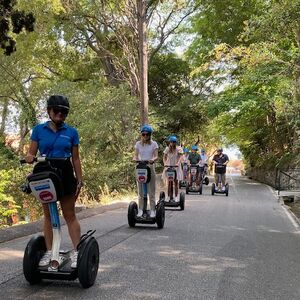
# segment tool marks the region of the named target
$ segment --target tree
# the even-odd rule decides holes
[[[1,0],[0,3],[0,46],[4,51],[5,55],[11,55],[16,49],[16,42],[9,34],[11,26],[12,28],[12,32],[15,34],[19,34],[24,28],[28,32],[34,31],[35,18],[32,13],[26,14],[23,10],[13,9],[17,2],[16,0]]]

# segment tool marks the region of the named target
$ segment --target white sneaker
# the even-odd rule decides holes
[[[52,256],[52,252],[51,250],[47,250],[40,260],[39,262],[39,266],[42,267],[48,266],[50,262]]]
[[[150,217],[153,218],[156,216],[156,212],[153,210],[151,210],[150,213]]]
[[[179,197],[177,196],[175,196],[175,202],[179,202]]]
[[[72,262],[71,267],[72,268],[77,268],[77,261],[78,255],[78,251],[74,250],[70,256]]]
[[[137,217],[142,217],[143,213],[143,210],[139,209],[138,208],[138,212]]]
[[[222,189],[222,191],[225,191],[225,186],[223,186]]]

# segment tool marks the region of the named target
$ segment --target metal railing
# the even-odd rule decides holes
[[[300,191],[300,168],[292,168],[294,169],[289,169],[285,170],[279,169],[276,170],[276,174],[275,187],[278,191],[278,196],[280,193],[280,191]]]

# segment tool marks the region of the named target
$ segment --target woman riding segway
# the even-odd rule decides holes
[[[188,179],[189,169],[189,150],[188,148],[184,148],[183,150],[183,154],[181,159],[181,163],[183,172],[183,180],[179,182],[179,188],[186,187]]]
[[[54,167],[60,170],[62,176],[64,189],[64,195],[60,200],[63,215],[67,223],[69,234],[73,244],[74,250],[71,256],[72,264],[72,268],[77,268],[77,255],[78,257],[77,246],[80,241],[81,232],[79,223],[75,214],[75,203],[78,196],[83,185],[81,165],[79,154],[79,138],[77,130],[64,123],[70,109],[68,98],[61,95],[51,95],[47,102],[47,112],[50,120],[45,123],[37,125],[33,129],[28,153],[25,159],[27,163],[33,163],[38,150],[40,155],[54,158],[57,157],[66,157],[66,161],[57,163],[53,163]],[[52,252],[52,231],[51,220],[48,205],[43,203],[44,221],[44,235],[47,250],[39,262],[40,267],[46,266],[50,263]]]
[[[182,148],[179,146],[177,146],[177,137],[173,135],[171,135],[168,139],[169,144],[170,145],[165,148],[164,152],[163,161],[165,166],[170,166],[175,167],[176,173],[176,178],[174,181],[175,189],[175,199],[174,197],[175,202],[179,202],[178,193],[178,181],[181,181],[183,178],[183,174],[181,164],[181,159],[183,152]],[[168,192],[169,200],[172,201],[173,196],[173,192],[171,189],[172,187],[168,185]],[[163,173],[163,179],[167,181],[166,174],[166,168]]]
[[[135,144],[135,152],[133,160],[136,161],[148,161],[151,173],[151,178],[149,184],[149,189],[148,189],[150,204],[150,217],[153,218],[155,217],[155,199],[156,181],[156,177],[154,163],[158,158],[158,146],[157,142],[153,141],[151,137],[153,132],[152,126],[147,125],[143,125],[140,130],[141,134],[141,140]],[[141,183],[137,183],[138,187],[138,192],[139,206],[138,210],[137,217],[142,217],[144,208],[143,188]]]

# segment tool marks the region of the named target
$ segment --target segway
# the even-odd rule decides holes
[[[208,185],[209,183],[209,178],[207,176],[207,165],[203,165],[205,166],[199,166],[200,178],[202,182],[202,184]]]
[[[186,190],[186,194],[189,194],[190,192],[202,194],[202,180],[198,180],[198,183],[197,181],[198,165],[190,165],[190,174],[192,183],[190,184],[189,180],[187,183]]]
[[[138,209],[138,205],[135,201],[131,201],[128,207],[128,223],[130,227],[135,227],[136,223],[147,224],[155,224],[156,222],[158,228],[160,229],[164,228],[165,216],[164,198],[165,199],[164,193],[160,195],[159,201],[157,203],[155,207],[156,214],[155,218],[150,216],[150,210],[147,209],[148,191],[148,186],[147,186],[151,179],[151,170],[149,166],[148,167],[149,161],[137,161],[136,174],[137,182],[142,185],[143,197],[144,204],[143,207],[143,215],[140,217],[137,216]]]
[[[222,186],[222,173],[223,175],[226,171],[226,166],[222,164],[216,164],[215,169],[215,171],[218,177],[218,183],[217,187],[215,183],[212,183],[212,186],[211,191],[212,195],[217,194],[225,194],[227,197],[229,194],[229,184],[227,183],[225,184],[225,188],[223,191]]]
[[[182,164],[183,176],[183,180],[179,181],[179,188],[185,187],[187,186],[188,178],[188,165],[186,162]]]
[[[33,173],[28,176],[26,183],[22,188],[24,192],[33,194],[37,200],[44,204],[48,204],[51,220],[53,234],[52,249],[52,257],[48,266],[39,267],[39,261],[47,250],[44,236],[38,235],[31,238],[26,247],[23,259],[23,272],[26,279],[30,284],[38,284],[42,279],[63,280],[74,280],[78,278],[80,283],[83,288],[90,288],[94,283],[98,273],[99,257],[99,247],[96,239],[92,236],[96,230],[90,230],[85,234],[83,234],[77,247],[78,253],[77,268],[71,268],[71,261],[70,257],[71,251],[60,251],[61,235],[61,229],[57,204],[58,199],[63,196],[63,187],[57,169],[51,166],[51,162],[65,161],[67,158],[51,158],[42,157],[35,158],[35,162],[40,162],[40,164],[36,164],[33,170]],[[20,160],[21,164],[27,163],[25,160]]]
[[[167,207],[180,207],[181,210],[184,210],[185,206],[185,196],[184,192],[180,192],[179,199],[179,200],[177,203],[173,197],[175,188],[175,182],[177,174],[176,170],[176,166],[164,166],[167,168],[166,173],[166,174],[168,181],[168,191],[170,191],[170,199],[168,200],[164,199],[164,205]]]

